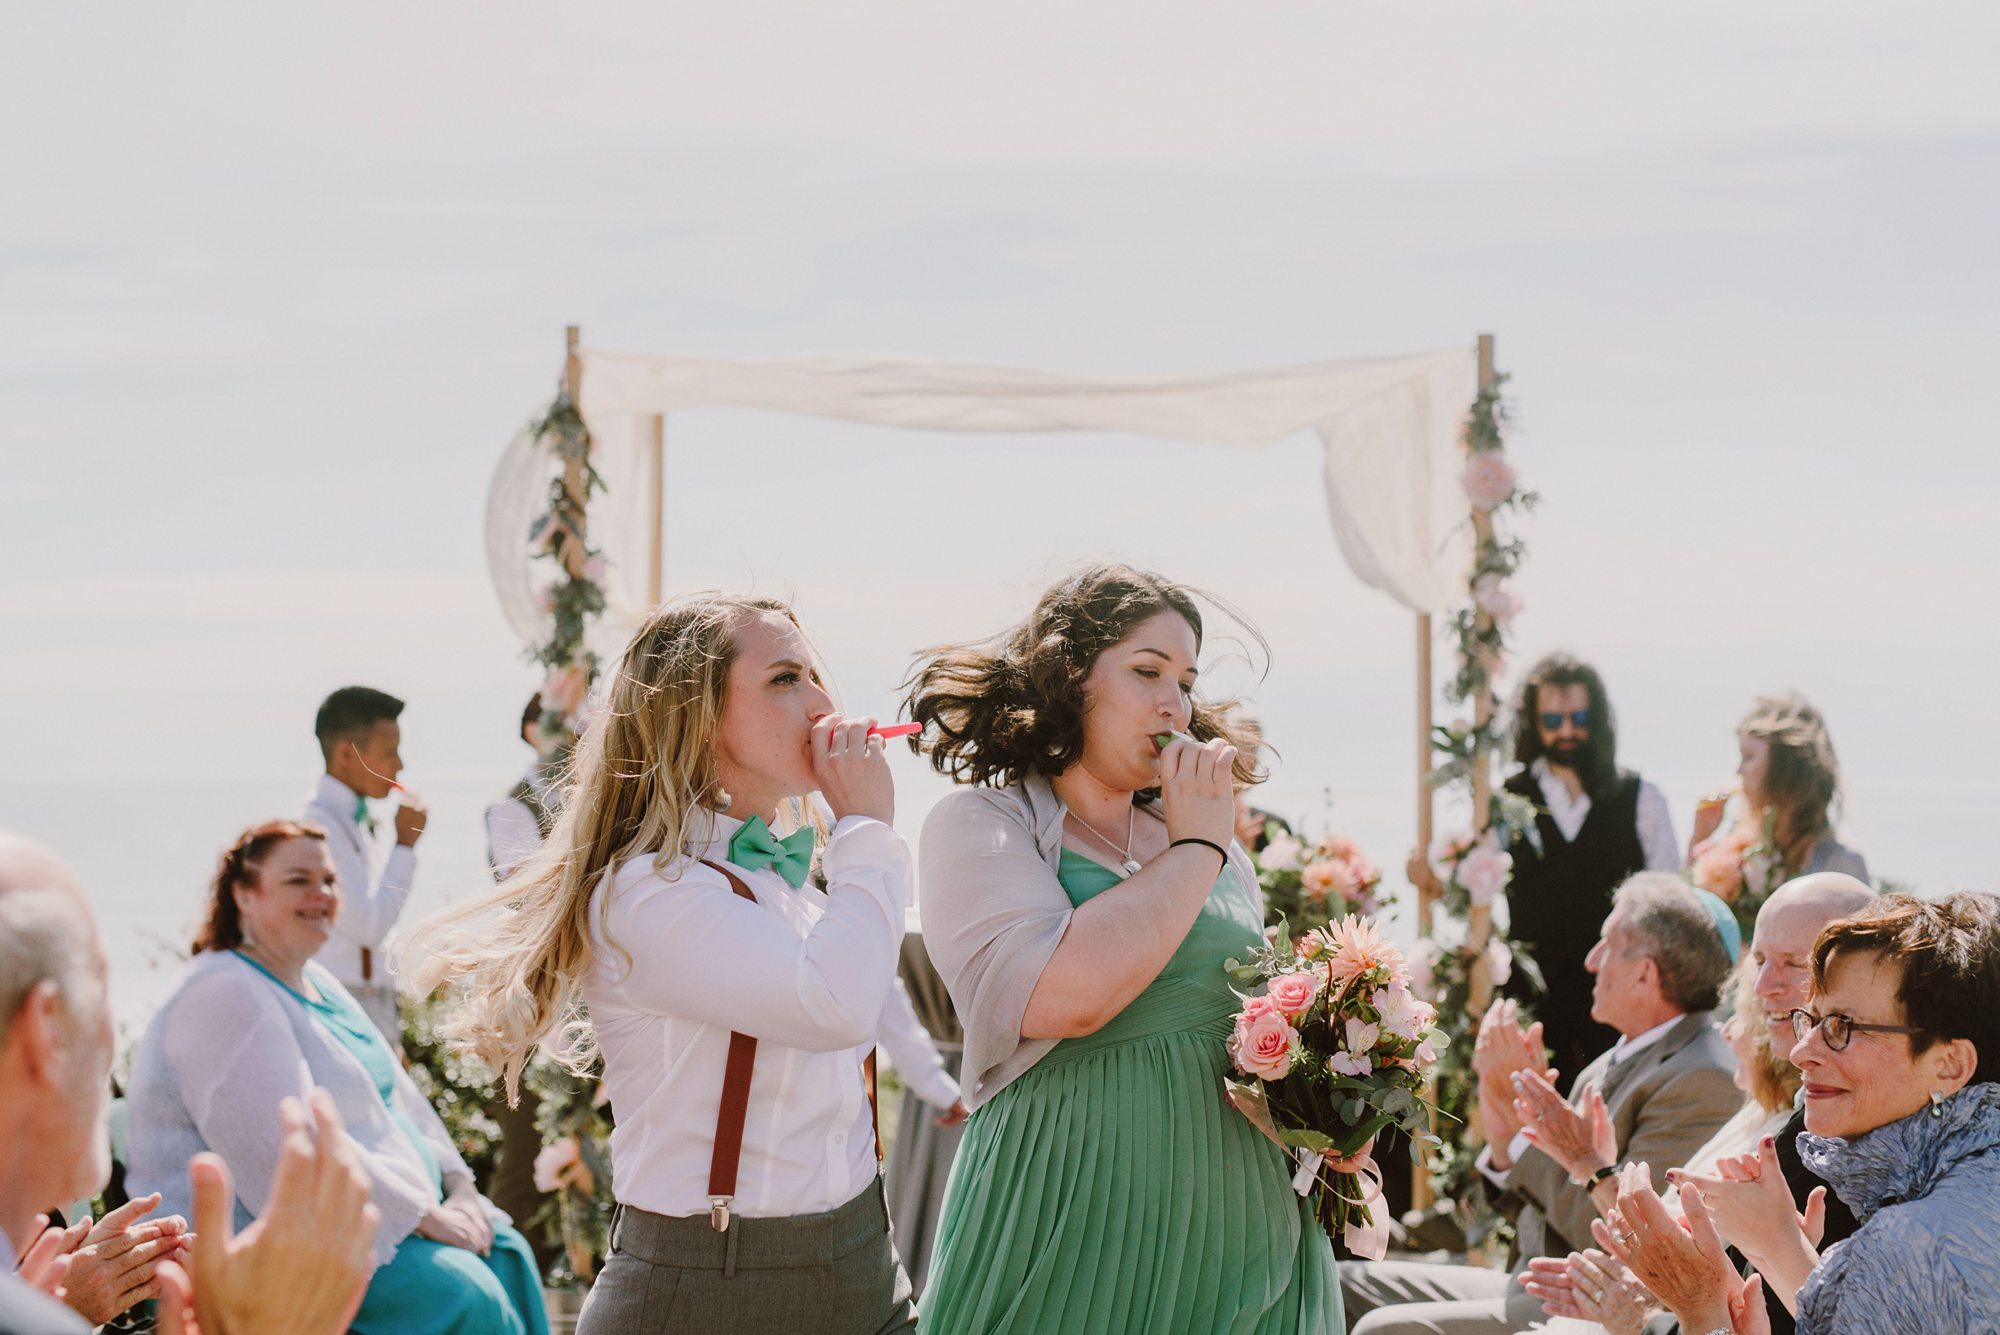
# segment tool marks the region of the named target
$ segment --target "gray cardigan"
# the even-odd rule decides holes
[[[1074,909],[1058,878],[1066,807],[1043,776],[1032,775],[1012,787],[963,787],[947,795],[928,814],[919,843],[919,900],[924,942],[964,1024],[963,1099],[974,1110],[1039,1061],[1059,1040],[1022,1038],[1021,1025],[1031,994],[1068,927]],[[1233,842],[1227,863],[1247,887],[1261,915],[1264,905],[1252,863]]]
[[[369,1073],[300,1003],[231,950],[197,954],[148,1026],[137,1052],[129,1093],[130,1145],[126,1187],[134,1198],[157,1190],[163,1197],[160,1213],[193,1214],[186,1164],[194,1154],[208,1149],[221,1155],[230,1167],[237,1199],[236,1227],[245,1227],[266,1205],[280,1150],[279,1102],[288,1095],[305,1099],[316,1085],[331,1094],[372,1186],[371,1199],[381,1213],[373,1259],[385,1265],[435,1201],[428,1167],[387,1111]],[[473,1179],[446,1129],[405,1071],[396,1070],[395,1105],[414,1123],[441,1167],[446,1190]],[[323,994],[343,990],[328,969],[309,963],[310,980]],[[488,1204],[494,1219],[507,1218]]]

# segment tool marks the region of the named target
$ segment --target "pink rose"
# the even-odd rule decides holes
[[[1478,608],[1488,614],[1496,624],[1503,627],[1509,624],[1524,607],[1519,595],[1498,576],[1490,573],[1479,577],[1473,587],[1473,599]]]
[[[1505,888],[1511,876],[1512,855],[1490,844],[1483,844],[1466,855],[1457,865],[1456,880],[1467,891],[1474,906],[1488,906],[1499,892]]]
[[[1461,477],[1461,483],[1465,493],[1475,508],[1485,511],[1493,510],[1514,494],[1517,476],[1501,450],[1488,450],[1474,453],[1468,460]]]
[[[1262,869],[1273,871],[1290,871],[1298,869],[1302,854],[1302,845],[1298,839],[1280,834],[1271,840],[1257,855],[1257,861]]]
[[[1266,1014],[1276,1013],[1276,1008],[1267,996],[1247,997],[1239,1012],[1238,1021],[1239,1026]]]
[[[1299,1036],[1284,1016],[1272,1009],[1255,1016],[1239,1018],[1234,1035],[1234,1057],[1237,1067],[1245,1073],[1264,1080],[1279,1080],[1289,1074],[1300,1048]]]
[[[1308,971],[1281,975],[1272,979],[1268,986],[1266,997],[1277,1011],[1289,1019],[1296,1019],[1309,1010],[1320,992],[1322,979],[1316,972]]]

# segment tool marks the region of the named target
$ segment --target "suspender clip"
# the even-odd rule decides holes
[[[728,1231],[730,1223],[730,1203],[734,1197],[726,1196],[711,1197],[712,1204],[709,1219],[712,1230],[720,1233]]]

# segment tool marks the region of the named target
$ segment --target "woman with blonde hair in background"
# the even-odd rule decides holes
[[[431,919],[409,943],[417,986],[455,985],[460,998],[446,1035],[501,1074],[511,1092],[538,1043],[581,1073],[599,1053],[613,1111],[613,1192],[619,1203],[609,1258],[581,1315],[581,1335],[705,1331],[863,1334],[914,1329],[910,1287],[890,1244],[865,1067],[895,976],[911,873],[909,852],[893,829],[894,786],[873,719],[837,715],[794,613],[777,600],[701,594],[657,609],[622,653],[604,707],[579,744],[561,814],[542,850],[489,896]],[[807,799],[817,792],[837,819],[823,850]],[[819,850],[827,889],[805,883]]]

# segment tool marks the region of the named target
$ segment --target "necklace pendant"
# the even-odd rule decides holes
[[[1142,869],[1142,864],[1135,859],[1128,857],[1121,865],[1121,870],[1128,876],[1134,874]]]

